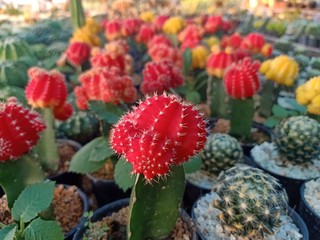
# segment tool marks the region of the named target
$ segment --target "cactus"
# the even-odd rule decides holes
[[[30,49],[26,42],[23,41],[18,38],[11,37],[9,38],[5,38],[4,40],[0,40],[0,61],[6,61],[10,60],[12,61],[16,61],[24,57],[29,57],[35,59],[35,57],[30,50]]]
[[[276,126],[274,133],[274,141],[277,147],[282,158],[291,162],[295,164],[301,164],[305,163],[310,162],[318,156],[320,152],[319,142],[320,138],[320,126],[317,121],[306,116],[295,116],[284,120]]]
[[[19,100],[19,102],[23,104],[23,105],[27,105],[27,102],[25,96],[24,89],[18,87],[10,86],[0,87],[0,101],[6,100],[11,97],[14,96]]]
[[[82,5],[82,0],[70,0],[70,7],[71,17],[74,28],[80,28],[85,24],[85,20],[84,11]]]
[[[295,60],[299,65],[299,69],[303,70],[307,68],[310,62],[310,57],[308,55],[302,54],[298,54],[294,56]]]
[[[238,163],[242,160],[243,154],[242,148],[239,142],[234,138],[229,135],[225,134],[221,134],[210,134],[207,139],[202,156],[202,162],[203,160],[202,169],[205,171],[213,175],[218,176],[220,172],[224,171],[232,167],[237,163]]]
[[[27,83],[28,78],[27,75],[27,69],[25,65],[18,62],[4,61],[6,62],[0,62],[0,87],[8,86],[12,86],[24,88]],[[16,70],[19,69],[19,71]]]
[[[132,164],[132,173],[138,174],[131,194],[129,224],[128,225],[128,240],[154,239],[163,239],[169,235],[176,222],[185,186],[185,178],[182,163],[189,160],[190,157],[202,150],[206,140],[206,135],[205,124],[199,112],[191,105],[184,102],[175,95],[155,95],[152,97],[147,97],[145,101],[140,103],[134,110],[123,116],[120,120],[114,127],[111,132],[110,142],[114,150]]]
[[[70,139],[72,139],[82,144],[84,144],[95,138],[98,135],[99,131],[99,120],[96,116],[96,115],[90,112],[80,111],[78,111],[73,114],[67,121],[59,123],[57,127],[58,131],[63,132],[66,137]]]
[[[274,47],[275,49],[280,51],[283,54],[287,54],[294,49],[294,47],[291,41],[283,39],[281,39],[276,42],[275,41]]]
[[[110,20],[112,21],[108,21],[105,27],[106,35],[106,39],[109,41],[113,41],[118,39],[121,38],[121,21],[119,20]]]
[[[68,45],[67,43],[61,42],[56,42],[52,44],[47,47],[47,49],[46,56],[48,57],[57,56],[57,57],[59,56],[67,49]]]
[[[311,68],[315,69],[320,70],[320,57],[312,57],[310,64]]]
[[[141,90],[143,94],[152,94],[156,92],[158,93],[162,93],[171,89],[169,88],[175,88],[182,85],[184,81],[181,70],[170,62],[164,61],[165,62],[158,63],[150,62],[146,64],[143,70],[143,81],[141,85]]]
[[[84,62],[88,61],[90,56],[91,51],[91,47],[88,44],[80,42],[72,42],[68,47],[65,53],[66,53],[66,57],[69,62],[73,65],[77,66],[81,66]]]
[[[260,84],[257,72],[260,65],[258,61],[251,62],[250,58],[246,58],[238,63],[233,63],[228,69],[225,74],[223,80],[226,92],[231,98],[230,101],[230,106],[231,110],[230,117],[230,135],[237,137],[249,137],[251,133],[252,121],[254,113],[254,108],[253,95],[259,90]]]
[[[161,43],[150,46],[148,50],[148,54],[154,63],[155,62],[160,62],[166,60],[166,61],[170,61],[179,67],[182,67],[183,59],[182,54],[180,50],[175,48],[175,47],[170,46],[165,43]]]
[[[226,113],[227,107],[225,101],[226,97],[225,92],[223,88],[223,83],[222,78],[226,69],[233,61],[232,55],[223,51],[217,54],[211,54],[208,59],[207,62],[206,70],[209,76],[208,82],[207,93],[207,102],[210,107],[211,112],[211,116],[215,116],[224,117],[228,114]]]
[[[156,33],[154,25],[147,23],[143,23],[145,24],[142,24],[135,38],[137,43],[142,43],[146,45],[147,45],[149,41],[153,38]]]
[[[254,53],[260,53],[263,46],[264,46],[265,42],[264,36],[262,34],[256,33],[249,33],[248,35],[244,37],[240,47],[248,50]]]
[[[121,75],[118,68],[93,68],[85,72],[80,75],[79,79],[82,85],[75,88],[74,92],[77,98],[76,103],[80,110],[85,110],[89,107],[87,104],[88,100],[101,101],[109,103],[118,104],[121,102],[125,102],[129,103],[135,101],[137,92],[134,86],[131,77],[125,75]]]
[[[237,237],[248,239],[266,239],[268,234],[273,234],[275,228],[281,225],[280,216],[286,214],[287,196],[277,179],[263,172],[262,170],[244,165],[238,165],[220,174],[212,190],[218,194],[220,198],[213,201],[212,205],[222,211],[218,217],[224,229],[228,232]]]

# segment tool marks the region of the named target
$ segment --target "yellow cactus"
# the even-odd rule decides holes
[[[273,59],[269,59],[265,61],[260,65],[260,70],[259,68],[260,73],[264,74],[268,73],[266,72],[269,71],[272,60]]]
[[[263,63],[260,69],[260,72],[265,74],[266,78],[275,82],[282,85],[291,86],[293,85],[294,81],[298,75],[299,71],[299,66],[297,62],[291,58],[285,55],[281,55],[268,62],[263,66]]]
[[[149,23],[153,22],[155,18],[155,14],[151,11],[144,11],[146,12],[142,12],[139,17],[140,17],[141,20],[145,22]]]
[[[87,17],[84,28],[86,28],[88,32],[89,31],[94,34],[96,34],[100,32],[101,32],[102,28],[101,26],[94,18],[90,17],[88,19]]]
[[[192,66],[193,68],[197,68],[204,69],[206,65],[206,62],[208,54],[209,53],[207,49],[203,46],[199,45],[192,49]]]
[[[75,32],[74,32],[72,37],[70,40],[70,42],[83,42],[88,44],[93,47],[94,46],[100,46],[101,44],[101,40],[98,36],[98,35],[92,33],[88,28],[85,27],[77,29]]]
[[[209,47],[210,48],[215,45],[220,45],[220,41],[219,38],[212,36],[210,37],[208,37],[204,39],[204,41]]]
[[[303,105],[307,105],[307,108],[308,112],[313,114],[320,115],[320,76],[316,77],[314,77],[309,80],[304,84],[299,86],[296,90],[296,99],[299,104]]]
[[[184,28],[185,24],[184,18],[176,16],[178,17],[172,17],[165,21],[164,25],[163,26],[163,31],[168,34],[177,34]]]

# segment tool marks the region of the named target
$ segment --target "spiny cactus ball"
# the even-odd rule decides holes
[[[220,198],[213,201],[213,206],[222,211],[218,216],[224,229],[228,232],[237,237],[242,237],[246,239],[265,239],[267,234],[273,234],[274,228],[280,226],[280,216],[286,213],[286,209],[287,195],[275,178],[263,172],[262,170],[241,164],[231,168],[219,175],[217,184],[214,185],[213,190],[218,194]]]
[[[219,134],[212,134],[208,136],[203,153],[202,154],[202,158],[203,162],[202,169],[212,174],[217,175],[222,171],[226,170],[232,167],[242,159],[243,155],[242,147],[238,141],[233,137],[227,134],[223,134],[217,133]]]
[[[284,120],[276,127],[274,132],[275,136],[274,141],[282,157],[296,164],[301,164],[312,161],[320,152],[319,141],[320,143],[320,125],[317,121],[306,116],[295,116]]]

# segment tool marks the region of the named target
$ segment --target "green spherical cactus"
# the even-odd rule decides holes
[[[99,119],[93,113],[82,111],[78,111],[73,114],[67,121],[61,122],[60,122],[58,127],[58,131],[63,132],[64,135],[70,139],[74,140],[82,144],[84,144],[96,137],[99,133]]]
[[[291,162],[295,164],[301,164],[309,162],[313,160],[320,152],[320,125],[317,121],[306,116],[295,116],[284,120],[277,125],[274,132],[274,141],[277,147],[282,158]]]
[[[243,153],[242,148],[239,142],[233,137],[227,134],[222,134],[218,133],[216,134],[212,134],[208,136],[204,150],[202,154],[202,161],[203,159],[202,169],[206,171],[211,174],[218,175],[220,172],[232,167],[242,159]]]
[[[277,179],[263,172],[262,170],[242,164],[231,168],[219,175],[217,184],[212,189],[221,197],[213,201],[213,206],[221,211],[218,217],[224,229],[228,232],[237,237],[242,237],[246,239],[265,239],[266,234],[273,234],[274,228],[280,226],[280,216],[286,213],[287,196],[285,192],[281,187]]]
[[[18,38],[10,37],[4,39],[0,41],[0,60],[2,61],[6,61],[10,60],[14,61],[18,60],[23,57],[34,57],[27,43]]]
[[[0,87],[0,103],[1,101],[5,101],[9,98],[13,96],[17,98],[21,104],[22,103],[23,105],[27,105],[27,103],[24,90],[25,89],[13,86],[6,86],[4,87]]]
[[[27,67],[25,65],[18,62],[4,61],[5,62],[0,62],[0,87],[9,86],[14,86],[24,88],[26,85],[28,81],[27,71]]]
[[[281,39],[275,43],[274,46],[275,49],[281,51],[283,53],[288,54],[288,52],[292,51],[294,48],[292,42],[288,40],[284,39]]]
[[[304,54],[297,54],[299,55],[295,55],[294,57],[296,61],[297,61],[299,65],[299,69],[303,70],[307,68],[309,65],[310,61],[310,57]]]

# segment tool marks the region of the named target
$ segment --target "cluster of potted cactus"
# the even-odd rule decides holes
[[[306,227],[293,208],[304,213],[300,188],[307,181],[319,177],[319,117],[320,113],[319,86],[320,66],[317,57],[309,58],[305,50],[297,49],[288,41],[279,41],[274,46],[266,40],[263,34],[255,32],[240,33],[242,26],[237,26],[230,16],[215,15],[185,16],[147,11],[132,16],[116,15],[97,19],[85,17],[80,0],[71,0],[70,4],[74,29],[68,36],[68,44],[57,46],[49,63],[40,45],[33,45],[34,52],[22,41],[14,38],[3,41],[0,37],[0,57],[4,58],[0,65],[0,100],[0,118],[3,123],[0,127],[0,184],[5,194],[0,201],[6,203],[5,212],[11,219],[0,219],[0,239],[43,239],[103,239],[107,238],[136,240],[149,239],[182,239],[175,234],[183,232],[185,239],[196,239],[195,228],[202,239],[309,239]],[[56,192],[68,186],[56,187],[52,180],[59,182],[54,176],[62,165],[59,137],[75,140],[80,143],[78,151],[64,163],[69,173],[83,181],[77,185],[90,195],[90,209],[97,212],[84,214],[85,218],[74,237],[56,217],[55,195],[65,195]],[[256,21],[255,26],[282,35],[286,29],[278,22],[270,20],[262,23]],[[272,118],[277,113],[283,121],[274,124],[275,128],[264,128],[263,124]],[[86,201],[80,202],[82,191],[76,190],[82,209],[78,213],[80,219],[87,206]],[[219,132],[218,123],[221,119],[227,123],[227,130]],[[196,195],[190,195],[191,187],[201,189]],[[39,194],[44,201],[39,202],[33,197]],[[116,211],[115,216],[105,210]],[[261,137],[260,142],[255,142],[257,137]],[[186,217],[191,212],[193,219]],[[21,71],[14,71],[20,65]]]

